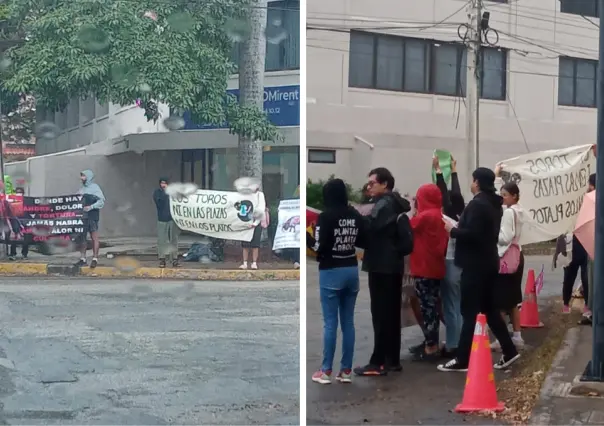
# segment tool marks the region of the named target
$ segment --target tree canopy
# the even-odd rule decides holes
[[[73,97],[85,98],[93,96],[101,103],[110,102],[126,106],[140,100],[144,106],[150,101],[165,103],[178,112],[190,111],[193,121],[214,124],[229,123],[231,132],[257,140],[274,140],[278,138],[277,129],[269,123],[264,112],[255,107],[239,105],[235,99],[226,95],[228,77],[235,71],[231,59],[232,44],[245,30],[246,15],[252,6],[245,0],[9,0],[9,16],[12,23],[23,30],[24,41],[5,52],[11,63],[4,73],[3,85],[8,92],[33,94],[38,104],[50,109],[63,110]]]

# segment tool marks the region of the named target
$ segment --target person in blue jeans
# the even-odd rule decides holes
[[[446,326],[446,342],[445,347],[441,349],[441,355],[446,358],[454,358],[458,346],[463,320],[461,313],[461,269],[454,264],[455,239],[449,238],[445,260],[446,270],[445,277],[441,282],[441,294],[443,314]],[[436,173],[436,184],[441,191],[443,200],[443,214],[453,220],[458,221],[465,207],[465,202],[461,192],[456,166],[456,160],[451,158],[451,190],[449,191],[439,164],[438,158],[434,157],[433,166]]]
[[[361,247],[364,236],[363,219],[359,212],[349,205],[345,183],[340,179],[331,179],[323,186],[323,197],[325,209],[318,217],[314,237],[307,237],[307,246],[316,252],[319,265],[319,286],[324,325],[323,348],[323,361],[320,369],[312,375],[312,381],[322,384],[330,384],[332,380],[333,363],[336,347],[338,323],[339,318],[343,338],[340,370],[335,379],[343,383],[350,383],[352,379],[352,367],[355,341],[354,310],[359,289],[359,274],[356,247]]]

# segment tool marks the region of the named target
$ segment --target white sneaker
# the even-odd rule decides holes
[[[300,264],[297,262],[295,262],[294,265],[294,269],[300,269]]]
[[[251,265],[251,269],[256,270],[258,269],[257,263],[255,262],[254,261]]]
[[[248,269],[248,265],[247,262],[243,262],[243,264],[238,268],[241,269]]]

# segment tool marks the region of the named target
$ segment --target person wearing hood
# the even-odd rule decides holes
[[[425,339],[424,349],[414,353],[414,360],[418,361],[427,360],[433,360],[440,356],[439,351],[439,339],[440,317],[439,309],[441,280],[445,277],[445,257],[448,239],[448,234],[445,229],[442,217],[442,196],[437,184],[425,184],[419,188],[416,195],[417,207],[417,212],[410,222],[413,233],[413,250],[410,256],[410,274],[413,278],[416,293],[420,303],[421,314],[424,325],[422,329]]]
[[[499,262],[498,245],[502,214],[502,199],[497,193],[494,185],[495,173],[490,169],[479,167],[472,174],[471,192],[475,195],[463,212],[457,225],[443,219],[446,229],[456,241],[455,250],[455,264],[462,269],[461,280],[461,312],[463,319],[462,329],[455,358],[437,367],[441,371],[467,371],[477,316],[480,312],[486,315],[488,326],[499,341],[503,352],[501,359],[494,365],[495,369],[505,369],[520,358],[519,354],[509,334],[494,297],[494,286],[499,270]]]
[[[174,268],[178,266],[178,239],[179,229],[173,220],[170,208],[170,197],[165,191],[169,183],[168,178],[163,177],[159,179],[159,187],[154,190],[153,197],[157,212],[158,253],[160,268],[166,268],[166,258]]]
[[[338,320],[339,315],[343,338],[340,370],[336,377],[338,381],[350,384],[355,340],[354,311],[359,288],[358,262],[355,247],[363,245],[364,233],[364,222],[359,212],[349,205],[346,186],[342,179],[331,179],[323,186],[323,197],[325,209],[318,217],[314,237],[307,235],[307,246],[316,253],[319,264],[320,298],[322,307],[324,327],[323,346],[323,359],[321,368],[313,374],[312,379],[315,383],[326,384],[331,383],[334,356],[336,347]]]
[[[367,185],[368,191],[374,205],[369,216],[365,217],[368,237],[363,259],[362,270],[368,272],[371,311],[374,334],[374,349],[368,364],[354,369],[355,374],[363,376],[384,376],[390,371],[402,371],[400,361],[402,287],[403,281],[404,257],[397,222],[400,216],[411,210],[410,203],[393,190],[395,186],[395,179],[387,168],[376,168],[370,172]]]
[[[524,348],[524,342],[521,336],[520,313],[518,307],[523,301],[522,282],[524,267],[524,257],[520,243],[523,225],[526,220],[525,212],[519,204],[520,191],[516,183],[511,181],[504,184],[500,177],[502,165],[498,165],[494,171],[497,177],[496,186],[501,188],[500,194],[503,200],[504,207],[498,239],[498,253],[501,260],[507,262],[505,258],[508,255],[514,265],[510,265],[516,271],[502,271],[500,266],[500,272],[496,281],[495,296],[504,315],[509,314],[513,328],[512,340],[518,349]],[[491,345],[491,349],[500,349],[500,342],[496,341]]]
[[[89,268],[95,268],[98,264],[98,259],[100,247],[100,242],[98,233],[100,216],[100,210],[104,207],[105,201],[105,197],[99,185],[94,182],[94,173],[90,170],[83,170],[80,175],[82,186],[78,192],[78,194],[83,196],[82,201],[84,213],[84,232],[80,238],[80,249],[81,257],[78,265],[83,266],[87,265],[86,254],[87,245],[86,240],[87,234],[90,234],[93,245],[93,257]]]

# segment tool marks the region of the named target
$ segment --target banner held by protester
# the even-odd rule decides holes
[[[300,247],[300,229],[301,225],[300,216],[300,199],[287,199],[280,201],[278,209],[278,223],[273,244],[273,250],[277,250]]]
[[[245,194],[234,192],[203,190],[198,190],[195,194],[187,196],[173,196],[170,200],[170,208],[174,221],[181,230],[216,238],[222,239],[244,241],[251,241],[254,233],[254,227],[259,225],[260,220],[258,215],[265,211],[266,207],[264,199],[259,193]]]
[[[530,220],[524,224],[520,244],[529,244],[552,240],[573,230],[585,194],[587,190],[589,175],[595,172],[595,158],[592,145],[583,145],[563,149],[542,151],[528,154],[502,161],[502,178],[505,182],[514,181],[520,189],[520,203],[529,214]]]
[[[58,238],[72,240],[78,235],[84,233],[84,215],[82,200],[82,195],[69,195],[45,197],[33,197],[18,195],[1,195],[1,203],[9,205],[10,215],[2,217],[3,225],[3,231],[0,236],[2,242],[19,242],[23,241],[29,244],[45,243],[52,239]],[[2,210],[6,212],[7,208]]]

